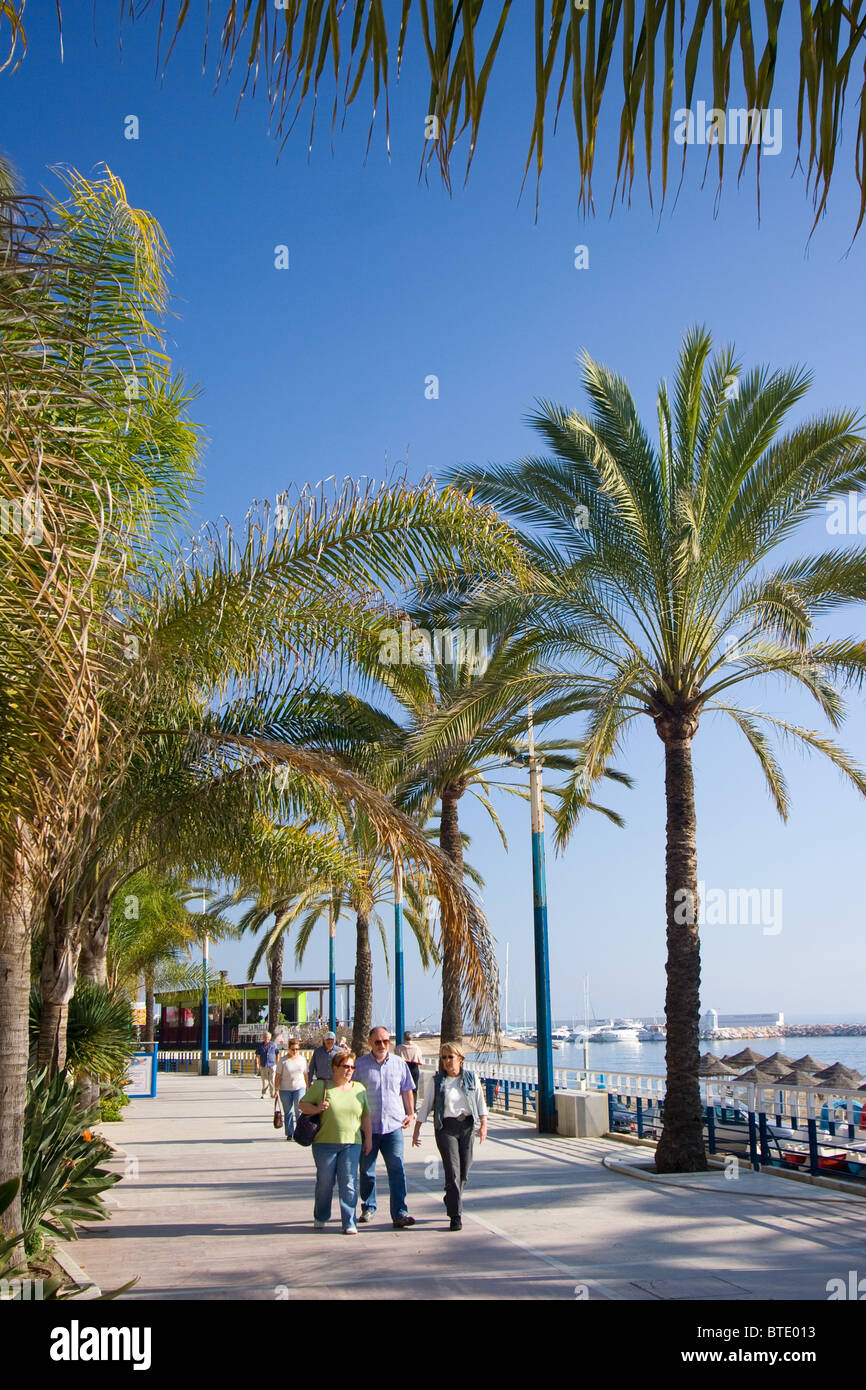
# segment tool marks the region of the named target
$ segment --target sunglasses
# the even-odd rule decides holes
[[[340,1064],[337,1064],[338,1069],[345,1069],[354,1071],[354,1064],[344,1063]]]
[[[375,1046],[389,1046],[389,1040],[379,1039],[374,1039],[372,1045]]]

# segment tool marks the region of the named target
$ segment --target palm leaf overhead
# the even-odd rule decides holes
[[[643,158],[651,201],[656,187],[663,202],[672,173],[671,148],[677,110],[693,108],[700,97],[708,108],[726,111],[732,98],[754,111],[770,111],[775,104],[796,115],[797,153],[818,220],[826,209],[847,104],[846,134],[860,196],[858,230],[866,211],[866,83],[863,76],[866,47],[866,7],[861,0],[824,0],[818,4],[757,0],[603,0],[531,0],[532,39],[524,57],[533,89],[526,114],[530,135],[525,170],[540,179],[550,121],[569,120],[576,138],[581,205],[593,208],[593,182],[601,122],[618,120],[613,193],[630,199],[639,156]],[[203,16],[204,64],[215,51],[217,84],[241,70],[239,101],[261,84],[276,134],[285,140],[302,113],[309,112],[308,141],[312,146],[321,98],[329,138],[362,93],[371,113],[368,148],[377,111],[383,105],[386,148],[390,137],[389,89],[408,50],[417,50],[429,73],[429,88],[418,96],[416,115],[423,170],[435,159],[448,185],[454,148],[464,140],[467,175],[479,140],[485,103],[505,71],[508,42],[525,44],[526,0],[405,0],[399,5],[381,0],[287,0],[277,8],[271,0],[226,1],[204,10],[179,2],[173,16],[161,0],[126,1],[120,12],[131,20],[158,10],[158,63],[168,63],[181,31]],[[7,65],[25,44],[24,1],[0,6],[0,44],[6,41]],[[733,156],[739,178],[751,156],[760,194],[761,131],[744,121],[742,154]],[[725,143],[706,144],[705,169],[712,161],[721,189],[726,159]],[[787,75],[798,68],[798,89],[783,89],[776,70]],[[684,169],[686,144],[674,162]]]
[[[802,402],[811,380],[803,369],[743,371],[729,348],[713,354],[709,333],[696,328],[685,338],[672,385],[658,386],[658,441],[645,430],[625,381],[584,354],[581,360],[589,414],[542,402],[529,418],[551,452],[504,468],[462,469],[450,477],[515,521],[537,576],[531,592],[516,596],[508,586],[485,585],[478,600],[517,622],[519,661],[477,681],[452,708],[431,718],[416,740],[421,757],[440,758],[478,721],[519,719],[528,698],[546,714],[580,713],[585,721],[582,752],[564,790],[556,833],[564,846],[596,785],[635,720],[649,718],[665,747],[667,808],[668,1080],[664,1136],[656,1161],[667,1171],[704,1165],[698,1076],[699,952],[697,924],[697,860],[691,745],[707,713],[729,716],[754,752],[777,810],[787,816],[788,794],[773,737],[825,755],[854,790],[866,795],[866,774],[833,738],[737,700],[743,691],[755,698],[755,682],[778,676],[813,700],[834,730],[844,717],[843,688],[861,688],[866,672],[866,644],[859,637],[826,639],[815,629],[819,619],[850,602],[866,600],[866,551],[860,546],[790,560],[773,554],[804,520],[821,513],[834,499],[866,485],[866,454],[861,421],[850,411],[829,411],[791,427],[787,418]],[[693,905],[689,919],[676,914],[685,893]]]

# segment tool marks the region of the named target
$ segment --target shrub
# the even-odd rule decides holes
[[[71,1240],[75,1236],[74,1221],[107,1219],[110,1214],[99,1194],[121,1179],[99,1165],[111,1156],[110,1146],[90,1128],[100,1115],[98,1106],[82,1110],[78,1096],[66,1073],[58,1073],[51,1079],[43,1069],[29,1080],[25,1124],[22,1183],[22,1221],[25,1232],[25,1248],[29,1254],[40,1247],[45,1233]]]

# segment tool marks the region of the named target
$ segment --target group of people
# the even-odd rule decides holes
[[[390,1030],[379,1026],[369,1032],[370,1053],[359,1058],[328,1032],[306,1067],[297,1039],[290,1038],[283,1053],[267,1032],[257,1050],[257,1066],[262,1078],[262,1096],[280,1094],[287,1140],[293,1137],[298,1112],[321,1118],[312,1146],[316,1170],[313,1225],[321,1230],[331,1218],[334,1188],[337,1187],[343,1234],[358,1234],[357,1226],[372,1221],[377,1209],[376,1162],[381,1153],[388,1178],[390,1216],[394,1229],[407,1229],[416,1223],[407,1210],[407,1187],[403,1161],[404,1131],[414,1125],[412,1145],[420,1146],[421,1125],[431,1117],[445,1176],[444,1200],[452,1231],[462,1230],[462,1196],[472,1160],[475,1128],[481,1143],[487,1136],[487,1108],[479,1078],[465,1067],[465,1051],[456,1042],[441,1045],[438,1070],[427,1078],[419,1110],[415,1106],[422,1056],[408,1032],[396,1053],[390,1053]]]

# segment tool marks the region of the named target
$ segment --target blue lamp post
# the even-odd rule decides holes
[[[335,1032],[337,1020],[336,1015],[336,983],[335,960],[335,937],[336,925],[334,909],[333,896],[329,896],[329,1031]]]
[[[201,1058],[201,1075],[209,1077],[209,996],[208,985],[209,963],[209,945],[208,934],[206,930],[203,941],[203,976],[202,1009]]]
[[[394,897],[395,947],[395,1031],[397,1047],[402,1043],[405,1026],[403,931],[403,877],[402,864],[399,855],[395,855],[393,881]]]

